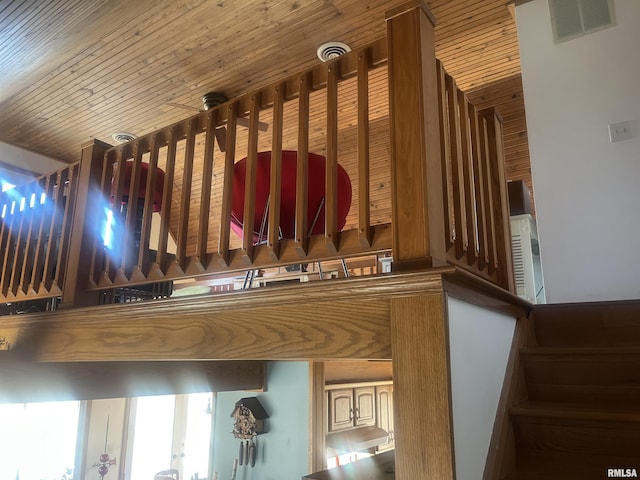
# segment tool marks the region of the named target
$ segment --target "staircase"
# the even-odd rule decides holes
[[[576,304],[535,306],[532,316],[532,332],[527,343],[519,352],[519,370],[517,374],[523,383],[523,392],[509,409],[515,458],[511,474],[500,477],[506,480],[579,479],[633,478],[640,475],[640,301]]]

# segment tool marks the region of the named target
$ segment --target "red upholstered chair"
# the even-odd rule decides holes
[[[324,232],[325,206],[324,208],[326,158],[320,155],[308,153],[308,190],[306,235],[320,234]],[[284,150],[282,154],[282,164],[280,220],[281,238],[293,239],[295,234],[296,177],[297,165],[297,151]],[[266,231],[258,238],[263,219],[267,213],[270,187],[270,171],[271,151],[257,153],[257,174],[254,218],[252,222],[254,244],[266,240]],[[246,158],[236,163],[234,168],[231,228],[237,235],[242,236],[244,205]],[[339,231],[343,228],[351,205],[352,195],[351,183],[348,175],[342,166],[338,165],[337,172],[337,226]]]
[[[164,171],[157,167],[153,197],[153,212],[159,212],[161,207],[164,184]],[[125,204],[127,203],[130,187],[133,165],[133,160],[129,160],[125,162],[124,179],[124,183],[122,203]],[[146,189],[149,164],[145,162],[141,162],[140,167],[138,198],[143,200],[146,196]],[[114,177],[114,182],[112,182],[111,193],[112,199],[115,195],[116,185]]]

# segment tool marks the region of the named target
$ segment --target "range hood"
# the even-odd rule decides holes
[[[334,433],[328,434],[326,438],[326,443],[327,447],[333,448],[339,451],[348,452],[365,451],[369,449],[388,442],[389,438],[389,433],[379,427],[371,426],[367,426]]]

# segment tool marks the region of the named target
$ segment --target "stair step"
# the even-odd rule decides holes
[[[533,401],[548,402],[559,404],[575,404],[580,403],[586,406],[607,406],[617,408],[628,408],[633,407],[640,408],[640,385],[625,386],[609,385],[604,386],[598,385],[572,385],[537,383],[529,383],[527,387],[529,400]]]
[[[640,426],[640,408],[636,409],[617,409],[613,410],[601,405],[597,406],[593,406],[581,404],[561,404],[542,402],[525,402],[510,408],[510,416],[537,418],[576,420],[584,420],[638,423]]]
[[[528,383],[547,384],[619,386],[640,386],[640,348],[538,348],[526,348],[520,351],[520,356]]]
[[[640,346],[640,301],[630,300],[631,301],[536,306],[534,314],[534,327],[538,344],[542,346],[560,347],[583,346]]]
[[[510,410],[517,450],[526,450],[540,454],[557,453],[579,455],[619,456],[640,459],[638,448],[640,444],[640,415],[636,412],[621,412],[591,411],[587,409],[550,407],[542,406],[528,408],[526,406]]]
[[[530,450],[520,449],[517,454],[517,464],[516,471],[508,476],[504,480],[599,480],[609,478],[608,469],[634,469],[640,477],[640,461],[637,454],[633,456],[607,455],[590,454],[586,455],[569,454],[565,452],[550,452],[542,453]]]

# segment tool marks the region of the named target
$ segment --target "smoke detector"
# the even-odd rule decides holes
[[[351,48],[347,44],[340,42],[329,42],[320,46],[317,50],[317,54],[318,58],[324,62],[334,59],[342,55],[351,51]]]
[[[131,133],[125,132],[116,132],[112,134],[112,139],[119,143],[126,143],[131,141],[137,138],[137,135]]]

